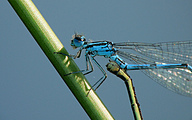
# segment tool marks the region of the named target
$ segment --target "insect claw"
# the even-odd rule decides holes
[[[85,71],[86,70],[80,70],[82,71],[73,72],[63,75],[66,76],[71,74],[80,73],[81,73]]]
[[[69,74],[65,74],[64,76],[67,76],[73,73],[67,73]]]
[[[90,88],[86,96],[87,98],[89,94],[92,89],[93,91],[92,87],[91,90]]]
[[[70,57],[71,58],[75,58],[75,56],[74,55],[70,55],[58,52],[54,52],[54,54],[59,54]]]

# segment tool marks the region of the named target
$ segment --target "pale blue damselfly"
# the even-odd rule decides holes
[[[129,42],[125,42],[115,43],[108,41],[103,41],[87,42],[85,36],[75,33],[71,42],[71,46],[75,48],[80,48],[76,55],[68,55],[58,52],[54,53],[60,54],[71,57],[74,59],[79,58],[83,49],[85,49],[86,70],[76,71],[65,75],[75,74],[74,73],[84,72],[84,75],[91,73],[94,69],[91,60],[95,63],[102,72],[105,75],[101,78],[93,85],[91,89],[97,84],[98,84],[95,90],[104,82],[107,77],[107,75],[105,71],[100,64],[96,61],[95,56],[103,56],[117,63],[122,69],[129,70],[140,70],[155,81],[161,85],[179,94],[186,96],[192,97],[192,50],[192,40],[188,41],[169,42],[155,43],[149,43]],[[124,58],[128,60],[126,63],[122,58]],[[90,64],[91,70],[88,69]],[[133,64],[129,64],[128,61],[132,63]]]

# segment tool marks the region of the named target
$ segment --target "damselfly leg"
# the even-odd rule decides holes
[[[85,54],[86,66],[86,70],[76,71],[78,72],[72,72],[64,75],[66,76],[72,74],[83,72],[85,72],[84,75],[86,75],[94,71],[93,65],[90,59],[88,54]],[[103,75],[91,88],[88,93],[89,95],[89,93],[93,88],[95,86],[99,83],[99,85],[97,86],[95,90],[97,90],[102,83],[104,82],[107,77],[107,75],[105,71],[101,66],[95,59],[96,58],[92,57],[91,58],[101,71],[103,74]],[[79,58],[76,56],[81,56],[79,54],[81,53],[78,54],[77,52],[77,55],[69,55],[62,53],[58,52],[54,52],[55,54],[59,54],[70,57],[74,59]],[[89,64],[91,69],[89,72]]]
[[[100,64],[92,57],[92,59],[98,67],[100,69],[104,76],[99,79],[92,87],[93,87],[99,83],[99,85],[96,88],[95,90],[97,90],[101,84],[104,82],[107,77],[107,75],[104,69],[101,67]],[[101,82],[100,81],[101,81]],[[99,82],[100,82],[100,83]]]
[[[93,66],[92,63],[88,55],[85,55],[85,59],[86,59],[86,70],[80,70],[80,71],[72,72],[64,75],[64,76],[70,75],[70,74],[75,74],[75,73],[83,73],[83,72],[86,72],[86,73],[83,74],[85,75],[90,73],[93,72],[94,69],[93,69]],[[60,52],[54,52],[55,54],[60,54],[65,56],[67,56],[74,59],[78,58],[80,56],[80,51],[78,52],[77,55],[68,55],[63,53],[60,53]],[[89,64],[90,64],[91,70],[89,71]],[[88,71],[88,72],[87,72]]]
[[[106,80],[107,77],[107,75],[104,69],[101,67],[101,65],[95,60],[94,57],[91,57],[91,58],[101,71],[103,73],[104,76],[102,77],[92,86],[87,95],[88,97],[89,93],[93,89],[94,86],[96,86],[99,83],[99,85],[95,88],[95,92],[103,82]],[[100,81],[101,81],[101,82]],[[100,83],[99,82],[100,82]]]
[[[54,54],[59,54],[70,57],[71,58],[75,59],[80,57],[81,51],[82,50],[79,50],[76,55],[70,55],[59,52],[54,52]]]

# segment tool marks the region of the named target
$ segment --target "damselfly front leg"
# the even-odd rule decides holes
[[[89,57],[88,54],[85,55],[85,59],[86,59],[86,70],[84,72],[86,72],[86,73],[83,74],[86,75],[94,71],[93,70],[94,70],[92,63]],[[89,64],[91,68],[91,70],[89,71]],[[88,71],[88,72],[87,72]]]
[[[90,59],[88,54],[85,54],[86,66],[86,70],[76,71],[78,72],[72,72],[64,75],[66,76],[72,74],[83,72],[85,72],[84,75],[86,75],[92,72],[93,72],[94,68],[93,69],[93,65]],[[105,71],[101,66],[95,59],[95,58],[91,56],[91,58],[101,71],[103,74],[103,76],[92,86],[87,95],[89,94],[89,93],[93,88],[95,86],[99,83],[99,84],[96,88],[95,90],[97,90],[102,83],[104,82],[107,77],[107,75]],[[81,53],[81,50],[79,50],[77,54],[78,55],[69,55],[62,53],[58,52],[54,52],[55,54],[59,54],[70,57],[74,59],[79,58]],[[90,72],[89,70],[89,64],[91,68]]]
[[[59,52],[54,52],[54,54],[59,54],[70,57],[74,59],[79,58],[81,54],[81,50],[82,52],[81,48],[77,53],[76,55],[72,55],[68,54],[70,55]]]
[[[63,75],[66,76],[72,74],[83,72],[87,72],[85,73],[84,74],[84,75],[88,74],[92,72],[93,72],[94,68],[93,70],[93,66],[92,63],[88,55],[86,53],[85,57],[86,61],[86,70],[76,71],[78,72],[73,72]],[[62,53],[58,52],[54,52],[55,54],[59,54],[70,57],[74,59],[79,58],[81,54],[81,51],[83,50],[79,50],[76,55],[69,55]],[[89,70],[89,64],[91,68],[90,72]]]
[[[93,69],[93,65],[90,59],[88,54],[85,54],[86,66],[86,70],[76,71],[78,72],[72,72],[65,75],[65,76],[67,75],[83,72],[87,72],[83,74],[86,75],[92,72],[93,72],[94,68]],[[104,81],[107,77],[107,75],[105,71],[101,66],[95,59],[96,58],[92,57],[91,58],[101,71],[103,74],[103,76],[91,87],[93,87],[101,81],[101,83],[95,88],[97,89]],[[74,59],[78,58],[80,58],[76,56],[80,56],[80,52],[78,51],[77,55],[69,55],[62,53],[58,52],[54,52],[55,54],[59,54],[70,57]],[[90,72],[89,70],[89,64],[91,68]]]

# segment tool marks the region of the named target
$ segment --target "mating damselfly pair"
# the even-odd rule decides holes
[[[100,64],[96,61],[95,56],[103,56],[117,63],[122,69],[129,70],[140,70],[158,83],[167,88],[179,94],[187,96],[192,97],[192,41],[165,42],[161,43],[149,43],[129,42],[125,42],[115,43],[108,41],[103,41],[87,42],[85,36],[75,33],[71,42],[71,46],[75,48],[80,48],[76,55],[68,55],[58,52],[54,53],[60,54],[71,57],[74,59],[79,58],[83,49],[85,49],[86,70],[77,71],[67,74],[68,75],[81,72],[84,72],[84,75],[91,73],[93,70],[93,66],[91,60],[95,63],[102,72],[105,75],[97,81],[92,87],[98,84],[95,90],[105,81],[107,75],[105,71]],[[129,60],[132,64],[125,62],[122,58]],[[125,49],[130,51],[128,53]],[[89,64],[91,69],[89,71]]]

